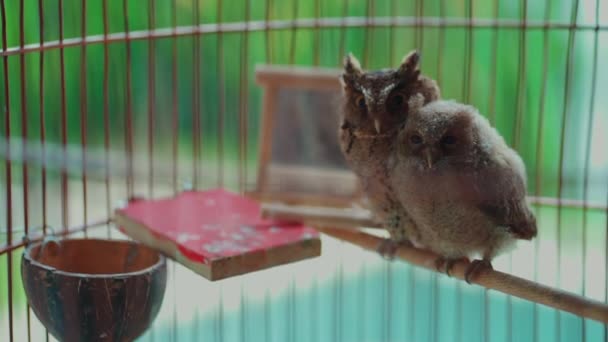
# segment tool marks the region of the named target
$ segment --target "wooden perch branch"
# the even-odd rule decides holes
[[[296,206],[277,203],[266,203],[262,205],[263,217],[289,221],[298,221],[311,226],[321,226],[337,228],[347,228],[352,229],[356,227],[376,228],[380,228],[379,223],[373,220],[371,213],[367,210],[361,209],[348,209],[308,206],[298,205]]]
[[[605,303],[544,285],[495,270],[482,270],[471,282],[490,289],[531,301],[604,323],[608,323],[608,307]],[[349,218],[344,210],[336,209],[299,208],[286,206],[263,205],[263,215],[267,217],[299,219],[307,224],[314,222],[318,230],[330,236],[361,247],[365,249],[375,251],[383,238],[357,231],[355,227],[367,227],[368,223],[372,222],[371,217],[367,217],[362,213]],[[438,255],[424,250],[403,246],[397,250],[396,257],[417,266],[436,271],[435,262]],[[465,271],[469,263],[464,260],[455,264],[451,271],[451,276],[463,280]],[[339,223],[342,229],[330,228],[332,223]],[[345,229],[350,223],[352,230]],[[322,221],[326,217],[328,221]]]

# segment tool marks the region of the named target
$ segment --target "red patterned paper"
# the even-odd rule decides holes
[[[173,198],[154,200],[142,200],[132,202],[118,212],[132,220],[144,225],[158,238],[174,241],[183,255],[192,261],[208,264],[215,260],[251,252],[265,250],[278,246],[291,244],[319,238],[318,232],[297,222],[283,222],[261,218],[261,207],[256,201],[221,189],[199,192],[184,192]]]

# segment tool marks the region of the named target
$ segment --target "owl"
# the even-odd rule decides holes
[[[475,255],[481,255],[481,259],[474,260],[466,270],[465,277],[467,282],[484,268],[492,268],[491,260],[500,253],[512,248],[518,239],[530,240],[537,235],[536,219],[526,200],[526,175],[525,166],[519,155],[509,147],[500,135],[474,107],[453,101],[439,100],[424,105],[423,95],[414,95],[410,101],[410,113],[407,121],[399,131],[394,152],[389,158],[390,182],[401,205],[406,209],[416,231],[412,234],[419,244],[442,256],[435,262],[438,269],[444,267],[448,274],[455,261]]]
[[[435,81],[420,74],[419,65],[420,54],[415,50],[405,56],[398,68],[364,72],[357,59],[350,53],[344,60],[344,69],[340,78],[343,88],[343,102],[340,128],[338,133],[341,150],[349,166],[358,177],[368,201],[375,216],[389,232],[390,238],[384,240],[377,250],[383,257],[392,258],[396,249],[399,244],[408,244],[407,232],[410,222],[394,195],[390,185],[386,165],[387,158],[394,146],[397,130],[407,119],[408,111],[408,100],[412,94],[421,93],[425,103],[436,100],[440,97],[440,91]]]

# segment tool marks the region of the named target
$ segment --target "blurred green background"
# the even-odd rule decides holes
[[[128,1],[125,14],[122,1],[106,1],[108,33],[125,32],[126,19],[130,31],[148,30],[153,9],[152,26],[156,28],[193,25],[198,11],[198,23],[255,21],[321,17],[414,16],[418,13],[430,18],[443,16],[451,20],[466,19],[469,14],[476,19],[514,21],[524,16],[538,24],[545,20],[568,25],[572,21],[588,29],[577,29],[570,50],[568,29],[529,28],[525,32],[516,28],[410,27],[304,29],[243,33],[205,34],[197,38],[189,36],[156,40],[153,47],[154,99],[149,112],[149,42],[141,40],[130,42],[131,62],[127,64],[126,45],[122,40],[108,45],[108,70],[104,70],[104,48],[102,44],[87,45],[85,67],[81,69],[81,48],[77,46],[65,48],[65,82],[68,143],[79,144],[82,112],[86,117],[86,137],[91,146],[102,145],[104,102],[103,75],[108,74],[108,108],[112,149],[124,150],[124,139],[127,85],[131,92],[131,110],[134,120],[135,143],[146,142],[148,114],[154,118],[155,149],[165,150],[171,142],[173,44],[176,44],[177,86],[177,109],[179,117],[180,156],[189,157],[192,149],[193,116],[200,113],[201,147],[203,157],[214,158],[220,153],[233,160],[238,150],[239,114],[248,117],[248,156],[254,162],[257,145],[261,92],[254,82],[254,65],[261,63],[311,65],[339,68],[343,54],[351,51],[370,69],[396,66],[405,54],[416,47],[422,50],[422,71],[439,81],[444,96],[473,104],[492,120],[507,140],[520,151],[528,167],[531,191],[540,190],[540,195],[558,196],[557,180],[562,167],[564,182],[570,185],[562,195],[572,198],[581,197],[590,113],[595,112],[594,128],[606,123],[605,100],[600,94],[591,105],[593,89],[604,89],[607,81],[602,63],[593,70],[595,32],[588,27],[595,25],[595,1],[569,1],[547,2],[427,1],[418,3],[410,1],[251,1],[249,15],[244,1],[204,1],[157,1],[151,2]],[[49,141],[59,142],[61,129],[60,52],[55,48],[43,54],[44,71],[40,72],[41,53],[25,53],[25,86],[20,85],[20,55],[8,57],[8,77],[12,135],[20,136],[24,109],[29,139],[40,138],[40,76],[43,80],[45,132]],[[44,19],[44,41],[59,40],[58,1],[43,1],[43,17],[39,17],[38,1],[26,0],[24,4],[25,45],[40,42],[40,19]],[[64,39],[82,37],[82,1],[65,1],[63,5]],[[600,151],[601,131],[592,131],[590,183],[604,182],[608,158]],[[7,46],[19,47],[20,1],[6,1]],[[86,1],[86,36],[103,35],[103,1]],[[605,29],[598,32],[598,61],[606,59]],[[597,186],[590,186],[592,198],[603,199],[606,192]],[[198,95],[193,90],[195,64],[200,66]],[[86,108],[82,109],[81,87],[86,81]],[[605,16],[605,1],[598,6],[600,22]],[[1,84],[0,103],[6,103],[5,86]],[[240,96],[240,85],[246,87],[247,98]],[[220,115],[224,117],[222,133],[218,133]],[[126,85],[127,69],[131,71],[131,83]],[[195,98],[199,101],[200,112],[193,108]],[[563,161],[559,158],[561,140],[563,144]],[[221,136],[224,151],[217,151]],[[595,73],[598,77],[594,87],[591,76]],[[21,102],[22,91],[25,98],[25,108]],[[537,188],[537,172],[542,183]],[[567,73],[570,86],[565,90]],[[193,51],[198,41],[199,51]],[[0,128],[5,133],[3,119]]]
[[[103,35],[105,2],[108,34],[130,31],[141,31],[191,25],[305,18],[420,16],[433,20],[442,17],[452,23],[472,17],[483,23],[515,23],[509,27],[444,27],[440,26],[406,27],[289,29],[270,31],[219,33],[156,39],[152,47],[147,40],[117,41],[107,45],[107,64],[102,43],[87,45],[84,65],[81,45],[64,48],[65,105],[67,142],[81,144],[83,116],[87,145],[92,148],[104,147],[104,111],[109,115],[109,143],[111,150],[122,152],[125,148],[127,93],[129,87],[135,149],[133,154],[146,158],[150,117],[155,123],[152,131],[155,165],[171,164],[172,117],[178,114],[178,158],[180,171],[193,176],[194,163],[201,163],[198,187],[210,187],[224,181],[226,186],[236,188],[237,169],[247,166],[247,182],[254,182],[262,92],[254,81],[255,65],[264,63],[330,67],[339,67],[344,53],[353,52],[367,69],[396,67],[405,54],[416,47],[422,51],[422,72],[439,81],[444,97],[476,105],[523,156],[529,176],[529,191],[534,195],[607,202],[608,182],[608,141],[604,132],[608,125],[608,66],[602,62],[608,60],[608,1],[430,1],[364,1],[360,0],[316,1],[197,1],[175,0],[127,1],[126,14],[121,0],[89,0],[83,13],[83,1],[63,1],[63,39],[77,39],[83,36],[82,14],[86,13],[86,36]],[[0,137],[6,137],[5,117],[10,112],[11,136],[21,136],[25,125],[28,139],[41,139],[40,115],[44,115],[46,141],[60,143],[62,104],[60,51],[54,49],[4,57],[8,72],[0,68],[0,103],[2,107]],[[474,322],[454,324],[435,340],[482,340],[480,324],[487,321],[500,332],[492,340],[507,340],[513,338],[497,320],[508,316],[511,323],[526,325],[516,340],[555,340],[551,336],[570,342],[588,328],[587,341],[603,338],[602,326],[569,316],[563,325],[552,309],[537,317],[533,304],[520,302],[515,308],[503,295],[495,298],[491,319],[484,318],[482,290],[475,289],[465,293]],[[412,314],[406,317],[435,330],[425,303],[439,295],[428,292],[436,278],[405,265],[389,266],[375,262],[348,281],[370,283],[362,292],[351,292],[344,302],[363,294],[372,305],[386,305],[378,310],[391,310],[390,297],[368,299],[389,286],[407,291],[422,316]],[[41,20],[46,43],[60,39],[59,1],[3,0],[6,17],[0,36],[6,36],[6,47],[19,48],[21,24],[24,28],[24,44],[40,44]],[[551,243],[555,246],[555,226],[570,233],[568,241],[576,268],[592,251],[582,250],[581,227],[588,225],[595,234],[587,237],[599,244],[605,237],[605,211],[559,210],[548,208],[541,221],[551,224]],[[31,225],[40,225],[40,168],[29,167]],[[15,190],[13,226],[23,226],[22,166],[13,164],[12,183]],[[0,338],[6,333],[6,258],[0,255]],[[50,211],[58,213],[53,224],[60,227],[57,173],[49,170]],[[374,314],[366,319],[372,327],[367,330],[370,340],[388,340]],[[453,281],[442,279],[446,301],[461,300],[462,292]],[[6,199],[4,195],[0,200],[0,245],[6,242]],[[25,305],[15,256],[15,302]],[[418,276],[407,285],[390,272],[399,270]],[[6,193],[6,168],[0,167],[0,193]],[[246,136],[239,135],[239,118],[247,117]],[[448,304],[438,315],[449,322],[452,310]],[[517,26],[524,16],[535,25],[524,30]],[[104,74],[108,74],[107,110],[104,110]],[[147,192],[146,179],[137,179],[136,191]],[[431,338],[420,330],[409,339],[419,341]],[[547,247],[545,260],[556,260],[554,247]],[[272,305],[280,306],[293,299],[277,297]],[[195,131],[202,133],[198,150],[193,144]],[[352,307],[349,316],[344,311],[344,322],[356,318]],[[306,340],[309,335],[294,334],[290,340]],[[112,196],[124,199],[124,189],[117,189]],[[332,298],[330,287],[316,290]],[[99,201],[89,200],[90,207],[106,206]],[[584,279],[582,285],[575,285],[573,291],[586,291]],[[78,176],[69,187],[79,192]],[[530,318],[541,324],[541,331],[530,325]],[[343,341],[352,329],[343,324]],[[542,29],[546,19],[558,26]],[[275,332],[273,339],[283,340],[283,331]],[[580,25],[574,31],[566,29],[571,22]],[[83,208],[77,202],[71,210],[76,213]],[[172,72],[174,65],[178,73],[174,85]],[[149,90],[152,69],[155,88]],[[331,336],[319,327],[318,336]],[[22,3],[24,22],[19,21]],[[146,171],[147,163],[135,166]],[[401,323],[397,314],[393,327]],[[127,47],[130,52],[130,65],[127,61]],[[606,284],[594,283],[600,290]],[[200,127],[194,127],[198,115]],[[301,299],[314,294],[301,294]]]

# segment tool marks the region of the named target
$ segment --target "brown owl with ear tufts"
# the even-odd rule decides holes
[[[437,268],[445,267],[447,274],[456,260],[478,254],[483,258],[471,263],[465,274],[466,281],[484,268],[491,268],[491,261],[498,254],[514,246],[517,239],[530,240],[537,235],[536,220],[526,200],[526,175],[524,163],[518,154],[508,146],[502,137],[474,107],[451,101],[440,100],[424,105],[423,96],[414,96],[410,102],[411,111],[406,123],[398,136],[394,153],[389,159],[391,183],[399,200],[415,224],[417,242],[442,256],[437,261]]]
[[[411,222],[391,190],[386,162],[393,149],[398,128],[406,121],[408,114],[408,100],[414,94],[419,93],[423,94],[425,104],[440,98],[440,91],[435,81],[420,74],[418,51],[413,51],[406,55],[398,68],[364,72],[357,59],[350,53],[344,60],[344,69],[341,79],[343,90],[342,122],[339,131],[339,138],[341,149],[349,166],[358,177],[375,216],[390,233],[391,238],[386,240],[378,247],[378,251],[383,257],[392,258],[399,244],[409,244],[408,232]]]

